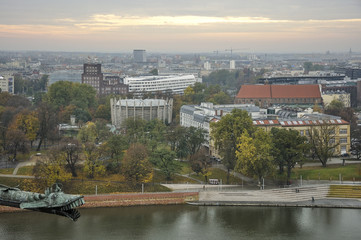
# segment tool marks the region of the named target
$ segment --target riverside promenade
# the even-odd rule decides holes
[[[253,206],[276,207],[309,207],[332,208],[352,208],[361,209],[361,195],[351,198],[330,196],[330,184],[317,184],[300,187],[278,188],[263,190],[244,190],[239,187],[241,186],[230,186],[206,185],[192,184],[194,185],[167,184],[166,186],[176,191],[199,191],[199,201],[187,202],[192,205],[205,206]],[[340,186],[348,186],[352,188],[354,186],[361,186],[356,184],[352,185],[340,184]]]

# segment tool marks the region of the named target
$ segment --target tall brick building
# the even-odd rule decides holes
[[[95,89],[98,95],[107,95],[111,94],[124,95],[128,93],[129,91],[129,87],[121,82],[121,80],[119,76],[108,76],[104,77],[102,72],[101,71],[101,64],[84,64],[84,71],[82,75],[82,83],[90,85]]]
[[[255,104],[261,107],[267,107],[271,106],[275,104],[284,105],[290,105],[299,104],[306,105],[322,104],[322,98],[320,89],[319,85],[243,85],[239,91],[235,99],[235,104]]]

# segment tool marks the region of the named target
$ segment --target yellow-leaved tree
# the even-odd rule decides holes
[[[267,176],[274,171],[275,167],[274,166],[272,152],[272,140],[270,134],[259,128],[254,133],[251,137],[246,130],[242,134],[238,140],[236,155],[237,157],[235,170],[249,176],[257,177],[260,184],[263,178]]]

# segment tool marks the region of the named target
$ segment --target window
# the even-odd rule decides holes
[[[301,136],[304,136],[304,130],[301,130],[300,133]]]
[[[339,134],[347,134],[347,129],[340,129],[339,132]]]
[[[340,138],[340,143],[347,143],[347,138]]]

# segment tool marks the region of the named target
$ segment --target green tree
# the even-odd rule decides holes
[[[54,105],[57,108],[64,107],[69,105],[72,99],[72,87],[73,83],[72,82],[64,81],[58,81],[54,83],[49,87],[48,96],[50,103]]]
[[[153,171],[152,166],[149,160],[147,150],[143,144],[135,143],[130,146],[125,155],[123,159],[122,170],[123,174],[128,181],[132,184],[142,183],[146,183],[151,181],[153,177]]]
[[[244,131],[241,136],[238,140],[236,156],[237,156],[237,160],[235,170],[241,173],[257,177],[259,184],[261,184],[263,178],[269,175],[274,170],[272,151],[272,140],[269,133],[266,132],[262,129],[258,128],[253,134],[253,138],[249,135],[247,131]]]
[[[152,152],[150,160],[152,164],[156,167],[160,169],[161,173],[162,171],[166,177],[167,180],[171,180],[171,179],[174,174],[179,172],[181,167],[179,163],[175,160],[176,156],[175,152],[171,150],[170,149],[170,148],[163,145],[157,148],[154,152]]]
[[[246,130],[250,135],[254,132],[254,128],[252,120],[249,116],[247,111],[242,110],[238,109],[233,109],[231,113],[226,115],[221,118],[221,120],[215,123],[211,123],[211,137],[214,142],[215,147],[218,152],[222,158],[222,162],[227,169],[227,183],[229,183],[229,177],[230,171],[234,169],[237,160],[236,154],[238,139]]]
[[[289,184],[292,170],[297,162],[301,164],[304,159],[305,154],[308,148],[307,139],[306,137],[300,135],[298,131],[290,129],[289,130],[285,129],[272,128],[271,130],[273,146],[273,150],[274,148],[273,154],[275,162],[279,167],[280,173],[282,173],[285,165],[287,169],[287,184]]]
[[[107,170],[111,172],[118,173],[120,169],[121,164],[121,160],[124,154],[124,151],[129,147],[127,138],[123,135],[118,134],[120,135],[113,135],[109,137],[105,143],[101,146],[103,150],[105,155],[110,157],[109,163],[107,165]]]
[[[204,178],[206,184],[208,182],[208,178],[211,174],[210,168],[211,166],[211,161],[208,151],[205,147],[203,147],[199,149],[195,154],[191,155],[190,159],[191,165],[192,170],[198,174],[201,173]]]

